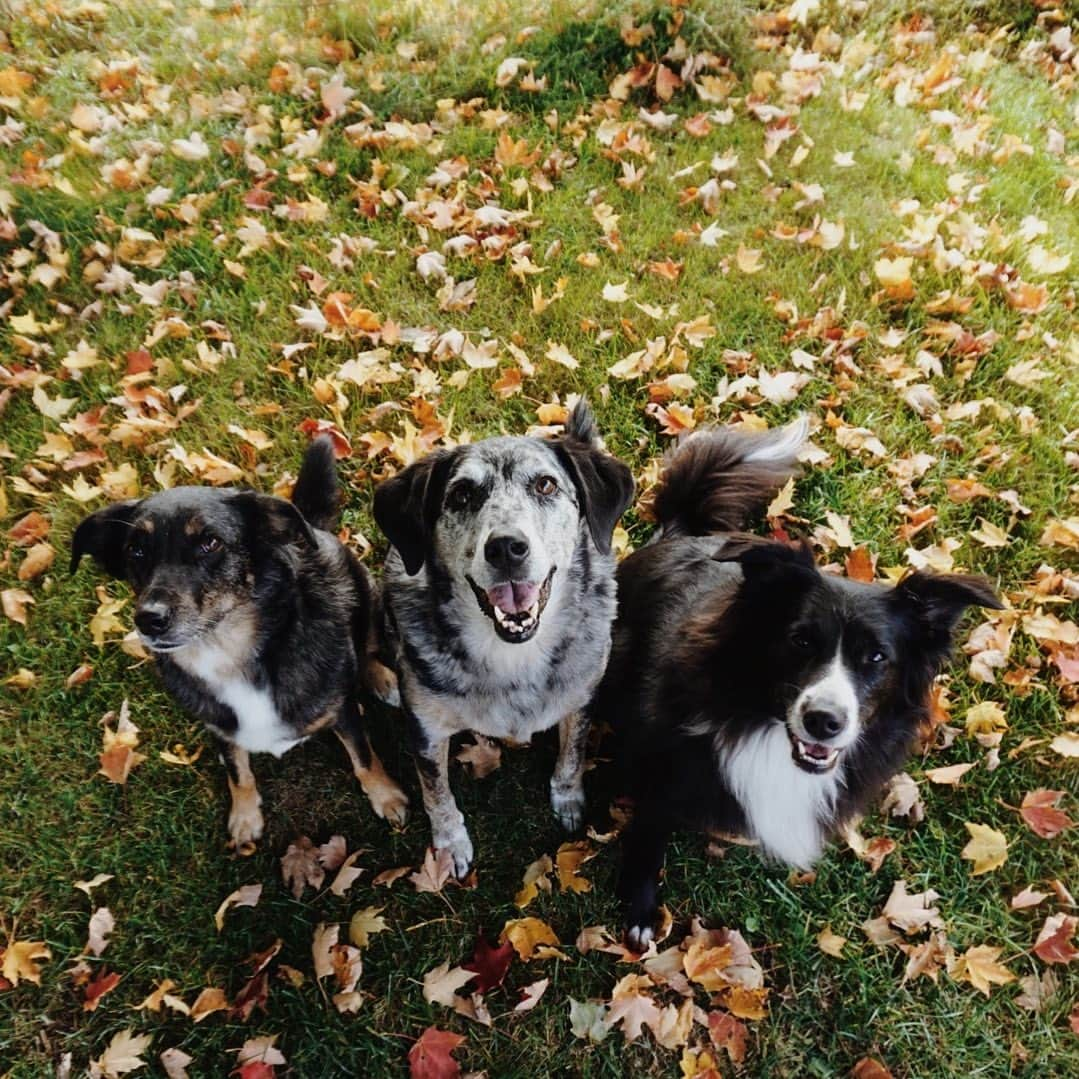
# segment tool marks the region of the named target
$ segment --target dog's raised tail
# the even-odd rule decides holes
[[[305,454],[298,477],[294,486],[291,501],[311,526],[320,529],[333,531],[337,525],[340,496],[333,442],[329,436],[323,435],[312,441]]]
[[[808,417],[802,416],[785,427],[761,433],[747,433],[723,427],[701,430],[684,438],[669,454],[655,494],[653,509],[663,536],[682,535],[699,536],[743,530],[762,513],[779,489],[798,471],[797,457],[808,435]]]

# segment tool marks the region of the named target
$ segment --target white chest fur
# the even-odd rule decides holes
[[[190,674],[200,679],[215,698],[234,712],[237,723],[235,731],[229,733],[229,740],[248,752],[268,752],[278,757],[303,740],[281,719],[268,689],[256,687],[238,668],[232,655],[210,642],[190,646],[174,653],[172,658]]]
[[[733,748],[724,747],[720,759],[727,782],[743,809],[753,834],[760,842],[766,854],[801,868],[809,868],[820,855],[825,837],[822,823],[832,811],[841,781],[841,765],[827,775],[812,775],[797,767],[792,758],[790,741],[783,725],[774,724],[745,739]]]

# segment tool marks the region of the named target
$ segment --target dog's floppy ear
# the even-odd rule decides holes
[[[416,575],[425,562],[436,520],[440,511],[455,451],[441,450],[426,456],[378,485],[374,492],[373,511],[376,522],[391,544],[399,553],[409,576]]]
[[[136,510],[141,500],[125,500],[111,505],[88,516],[79,525],[72,537],[70,571],[75,572],[83,555],[90,555],[111,576],[121,578],[125,576],[123,550]]]
[[[749,586],[783,584],[786,588],[806,587],[820,576],[810,549],[806,543],[789,544],[750,534],[732,536],[713,557],[713,561],[735,563],[741,567],[744,580]]]
[[[596,547],[603,554],[610,554],[613,531],[618,521],[631,502],[635,490],[631,471],[625,464],[602,449],[594,416],[587,403],[582,398],[575,406],[567,421],[563,435],[550,443],[564,468],[574,482],[581,508]]]
[[[950,649],[952,632],[966,609],[972,605],[1002,610],[1003,605],[987,579],[978,575],[958,574],[933,574],[917,571],[910,574],[895,587],[891,599],[911,617],[931,647],[946,653]]]
[[[297,507],[284,499],[254,491],[240,491],[232,497],[232,503],[244,516],[251,530],[275,544],[303,543],[313,547],[317,546],[317,540],[311,527]]]

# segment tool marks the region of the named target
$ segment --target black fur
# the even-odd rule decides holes
[[[366,768],[372,756],[358,725],[356,693],[371,671],[377,599],[367,570],[333,534],[339,497],[330,441],[320,438],[308,450],[291,502],[252,491],[182,487],[98,511],[79,524],[72,541],[72,568],[88,553],[111,575],[127,580],[135,591],[135,621],[169,692],[227,745],[231,777],[248,773],[237,753],[265,750],[279,754],[317,729],[333,729]]]
[[[749,443],[716,432],[689,441],[673,456],[655,505],[660,515],[660,539],[623,560],[618,572],[619,604],[611,660],[593,705],[593,716],[617,730],[618,756],[636,811],[625,838],[620,890],[633,946],[646,946],[658,910],[658,876],[670,833],[679,828],[752,835],[751,822],[726,770],[734,755],[777,723],[784,726],[799,695],[840,655],[857,694],[860,735],[839,757],[843,780],[819,824],[822,839],[861,811],[902,764],[926,709],[931,682],[950,652],[953,628],[968,605],[1001,606],[987,582],[974,576],[913,574],[895,589],[821,575],[807,550],[745,535],[686,535],[720,521],[739,527],[760,510],[794,467],[794,458],[738,464]],[[799,764],[791,733],[791,760]]]

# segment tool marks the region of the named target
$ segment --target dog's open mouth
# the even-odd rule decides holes
[[[522,643],[532,638],[539,627],[540,619],[549,598],[555,567],[552,568],[541,585],[534,582],[509,582],[484,590],[470,577],[466,577],[481,609],[493,622],[496,632],[502,640],[512,643]]]
[[[827,746],[819,743],[807,742],[788,732],[791,741],[793,758],[796,764],[805,771],[815,774],[825,774],[834,768],[839,758],[841,750],[836,747]]]

